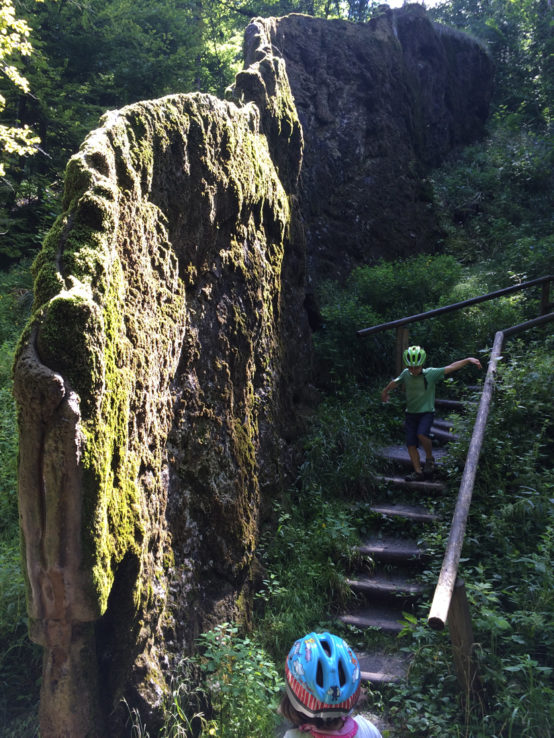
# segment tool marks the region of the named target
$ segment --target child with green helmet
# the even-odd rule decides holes
[[[435,404],[435,386],[445,376],[471,363],[481,369],[481,362],[473,356],[458,360],[442,368],[423,368],[426,358],[426,351],[421,346],[410,346],[403,354],[405,369],[382,390],[382,402],[388,402],[390,392],[402,383],[405,387],[406,395],[406,417],[405,421],[406,443],[414,471],[405,478],[409,481],[421,481],[432,475],[434,468],[430,430],[434,420]],[[417,449],[420,443],[425,453],[425,460],[423,466]]]

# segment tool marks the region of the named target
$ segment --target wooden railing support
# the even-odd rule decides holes
[[[396,338],[395,361],[395,365],[396,377],[400,374],[403,368],[403,352],[409,345],[409,329],[404,326],[398,326],[396,329]]]
[[[540,315],[544,315],[548,313],[553,306],[553,305],[550,301],[550,281],[547,281],[542,284],[541,306],[540,311]]]
[[[446,623],[458,570],[476,474],[488,416],[493,394],[497,364],[501,353],[505,333],[500,331],[496,333],[479,406],[467,455],[442,566],[436,587],[428,621],[430,626],[435,629],[443,629]]]
[[[465,699],[469,701],[471,694],[480,694],[482,690],[474,657],[474,639],[470,613],[464,581],[457,578],[454,589],[448,615],[448,627],[453,650],[453,656],[455,668],[460,688]]]

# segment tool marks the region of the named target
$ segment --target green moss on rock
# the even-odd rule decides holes
[[[51,230],[34,265],[36,306],[15,368],[23,387],[33,351],[38,362],[34,369],[53,392],[50,418],[31,421],[43,389],[27,407],[23,392],[17,396],[26,425],[37,437],[37,464],[49,466],[42,482],[49,492],[43,504],[32,480],[22,485],[31,512],[22,534],[29,539],[37,533],[37,545],[25,547],[36,639],[48,645],[53,621],[70,635],[76,622],[97,620],[99,664],[111,661],[110,669],[100,675],[114,700],[128,684],[145,694],[164,689],[159,653],[172,565],[185,567],[194,583],[173,606],[173,619],[187,623],[191,634],[221,610],[223,601],[247,614],[253,555],[257,541],[262,470],[281,464],[278,420],[282,410],[281,366],[284,361],[282,271],[290,244],[293,187],[300,165],[302,135],[282,63],[268,64],[261,71],[268,94],[262,114],[253,101],[241,107],[199,93],[140,103],[105,115],[102,127],[91,133],[66,170],[64,212]],[[57,491],[69,490],[63,504],[72,509],[70,518],[54,511]],[[54,546],[45,553],[40,526],[48,527]],[[189,607],[194,597],[203,597],[205,613]],[[298,314],[303,295],[300,289],[289,309]],[[224,581],[225,596],[211,598]],[[52,433],[57,443],[45,442],[44,433]],[[57,545],[66,537],[72,546]]]

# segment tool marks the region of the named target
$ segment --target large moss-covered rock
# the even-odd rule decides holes
[[[411,4],[394,11],[383,5],[380,13],[366,25],[297,15],[276,19],[255,19],[246,33],[245,53],[247,65],[258,53],[257,35],[263,33],[268,36],[275,52],[285,60],[288,76],[304,134],[305,150],[301,178],[300,201],[306,232],[310,276],[316,280],[348,274],[353,266],[383,258],[394,258],[440,247],[441,234],[429,186],[425,179],[430,167],[438,164],[454,147],[466,144],[482,135],[492,89],[492,61],[480,43],[463,34],[431,22],[421,4]]]
[[[109,735],[117,735],[117,700],[132,682],[148,707],[159,703],[164,687],[165,627],[185,648],[208,621],[246,617],[262,490],[275,490],[289,471],[290,451],[285,440],[294,432],[293,396],[301,381],[288,356],[293,340],[308,346],[303,312],[303,240],[295,222],[294,190],[301,160],[302,137],[285,76],[278,65],[257,74],[272,87],[272,98],[238,106],[203,95],[174,96],[109,113],[67,167],[63,212],[34,265],[36,298],[32,320],[20,346],[15,375],[21,435],[20,494],[32,637],[45,647],[41,710],[41,735],[107,735],[101,719],[111,712]],[[260,124],[274,121],[268,102],[279,107],[280,123],[271,137],[274,158]],[[281,180],[276,164],[281,146],[286,174]]]

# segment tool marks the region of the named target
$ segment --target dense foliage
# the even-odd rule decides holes
[[[554,138],[552,127],[541,133],[527,126],[515,129],[508,120],[498,121],[485,142],[467,148],[455,159],[445,165],[434,176],[435,194],[444,212],[443,225],[447,235],[445,247],[468,264],[474,261],[488,262],[499,277],[490,285],[504,286],[503,271],[509,279],[526,280],[547,273],[552,264],[553,245],[551,192],[554,185]]]
[[[494,105],[498,116],[515,124],[547,125],[552,123],[554,92],[554,37],[552,33],[552,5],[550,0],[452,0],[440,4],[438,8],[431,11],[431,15],[440,22],[459,28],[472,34],[486,43],[496,63],[496,89]]]
[[[29,263],[22,262],[7,272],[0,272],[0,725],[8,724],[10,717],[20,712],[32,714],[38,698],[37,682],[40,674],[40,649],[30,643],[27,633],[27,621],[23,575],[21,567],[16,490],[16,472],[18,448],[14,402],[11,390],[11,369],[16,345],[30,310],[32,299]]]
[[[362,494],[375,463],[372,447],[399,434],[398,407],[382,408],[377,391],[392,374],[393,335],[359,340],[356,329],[451,302],[554,271],[552,205],[554,150],[552,131],[554,17],[550,0],[449,0],[430,12],[434,18],[476,35],[487,44],[498,66],[494,113],[487,140],[454,154],[433,176],[434,198],[441,211],[444,236],[440,256],[423,255],[398,263],[378,263],[355,269],[344,286],[329,282],[319,288],[325,326],[315,336],[321,405],[305,440],[305,458],[296,486],[277,503],[277,529],[264,536],[259,554],[267,574],[256,601],[256,635],[247,637],[230,625],[204,636],[200,662],[180,664],[167,706],[167,735],[186,735],[192,721],[208,735],[231,736],[248,713],[268,735],[273,722],[276,693],[284,653],[300,632],[331,625],[330,606],[346,597],[342,559],[367,522],[346,504],[348,495]],[[106,110],[146,98],[194,90],[223,95],[240,63],[242,31],[252,16],[296,12],[366,21],[379,3],[354,0],[83,0],[15,1],[16,16],[29,25],[33,54],[11,58],[16,74],[29,81],[29,93],[5,77],[0,84],[5,103],[0,124],[11,128],[27,125],[42,141],[37,155],[29,159],[16,150],[3,157],[7,172],[0,184],[0,376],[0,722],[11,736],[33,736],[41,653],[28,640],[19,550],[15,476],[17,449],[10,372],[14,349],[30,306],[30,278],[26,256],[33,256],[59,210],[64,164]],[[406,626],[405,648],[417,655],[409,683],[374,696],[402,735],[517,736],[542,737],[552,733],[554,645],[551,557],[554,537],[552,473],[552,341],[545,329],[512,344],[501,369],[499,387],[480,470],[464,558],[487,702],[464,709],[456,689],[447,642],[416,618]],[[537,314],[538,293],[521,293],[411,328],[412,340],[424,342],[435,364],[472,353],[486,359],[494,331]],[[440,558],[447,530],[438,529],[427,543]],[[463,440],[451,455],[450,472],[455,479],[463,459]],[[135,735],[148,733],[135,713]],[[205,692],[211,693],[212,708],[205,707]]]

